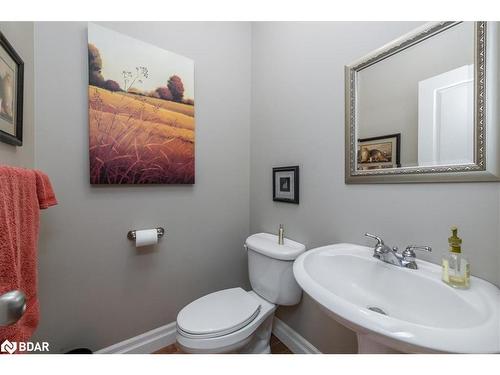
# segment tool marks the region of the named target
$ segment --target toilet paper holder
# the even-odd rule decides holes
[[[162,238],[163,237],[165,233],[165,229],[163,227],[160,227],[156,228],[158,239]],[[127,238],[132,241],[134,241],[136,238],[136,230],[132,230],[127,233]]]

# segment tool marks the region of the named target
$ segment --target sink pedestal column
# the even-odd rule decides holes
[[[358,354],[398,354],[403,353],[375,341],[369,336],[371,335],[365,334],[357,333],[358,349]]]

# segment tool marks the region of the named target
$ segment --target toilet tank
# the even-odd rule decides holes
[[[283,246],[278,244],[278,236],[266,233],[259,233],[248,237],[245,244],[248,252],[248,265],[250,282],[253,290],[259,295],[268,301],[275,304],[282,305],[294,305],[300,302],[302,290],[297,283],[293,274],[293,264],[295,259],[305,251],[305,246],[299,243],[285,238]]]

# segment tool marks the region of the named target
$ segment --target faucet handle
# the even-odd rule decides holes
[[[378,241],[377,245],[384,245],[384,243],[382,239],[380,237],[373,234],[367,233],[365,233],[365,236],[368,237],[372,238]]]
[[[416,256],[414,250],[421,250],[429,252],[432,252],[432,248],[429,246],[420,246],[410,245],[406,247],[406,249],[402,252],[403,257],[410,257],[415,258]]]

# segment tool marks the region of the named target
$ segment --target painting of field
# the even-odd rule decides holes
[[[90,182],[94,184],[193,184],[195,179],[195,124],[194,101],[194,65],[192,61],[183,57],[103,28],[99,26],[89,24],[89,86],[88,90],[89,126]]]

